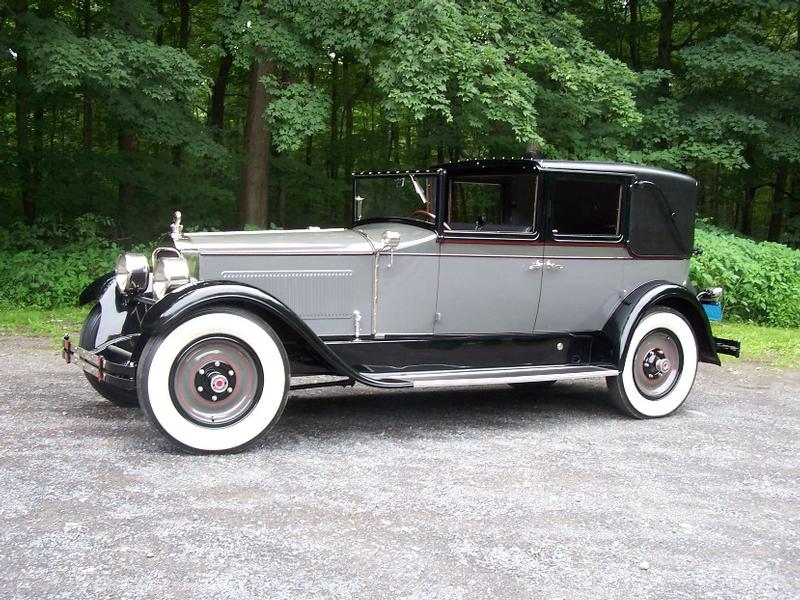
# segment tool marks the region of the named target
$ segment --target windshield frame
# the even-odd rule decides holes
[[[426,170],[383,172],[362,172],[353,174],[351,194],[351,210],[353,226],[377,222],[401,222],[425,227],[434,230],[438,230],[438,225],[441,221],[442,190],[444,169]],[[407,177],[415,179],[421,177],[434,177],[437,183],[435,196],[432,202],[433,213],[437,216],[433,223],[426,220],[418,219],[411,216],[405,216],[389,215],[376,217],[358,218],[358,208],[356,198],[357,183],[359,179],[385,178],[396,178],[399,177]],[[420,204],[420,208],[424,209],[426,205]],[[413,184],[416,192],[417,184]]]

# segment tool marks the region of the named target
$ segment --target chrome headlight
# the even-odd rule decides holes
[[[118,256],[115,265],[115,275],[116,283],[120,291],[124,293],[135,293],[144,291],[147,287],[148,283],[149,268],[147,259],[142,253],[126,253]]]
[[[176,254],[168,256],[158,256],[158,249],[154,254],[153,293],[157,299],[163,298],[169,290],[191,282],[189,264],[177,251],[169,249]]]

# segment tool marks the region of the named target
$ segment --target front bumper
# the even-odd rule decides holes
[[[89,375],[102,382],[124,390],[136,390],[136,363],[131,360],[131,353],[119,346],[130,342],[135,336],[127,335],[112,339],[93,350],[88,350],[72,344],[69,335],[65,335],[63,339],[62,358],[69,364],[73,363],[79,366]]]

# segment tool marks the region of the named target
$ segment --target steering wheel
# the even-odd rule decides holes
[[[427,211],[423,209],[418,209],[413,211],[411,216],[423,216],[434,221],[436,220],[436,216],[433,212]],[[446,222],[442,223],[443,229],[447,231],[451,231],[451,227]]]
[[[411,216],[413,217],[418,216],[422,216],[428,219],[435,220],[437,216],[433,213],[423,209],[417,209],[412,212]]]

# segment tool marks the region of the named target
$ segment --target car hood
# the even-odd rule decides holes
[[[255,231],[214,232],[188,233],[174,243],[179,251],[199,252],[201,254],[225,254],[229,253],[266,254],[371,254],[376,250],[368,236],[350,229],[314,229]]]

